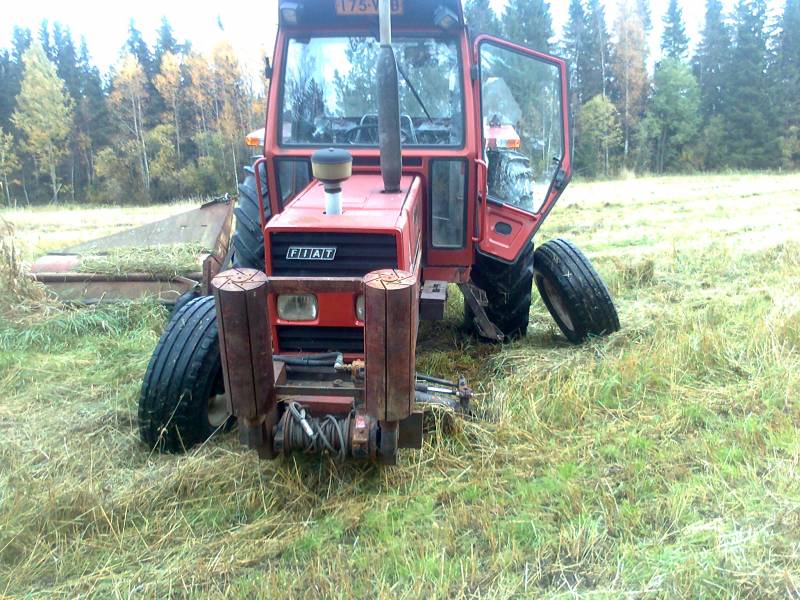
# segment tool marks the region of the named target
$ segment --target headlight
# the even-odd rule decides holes
[[[291,321],[312,321],[316,319],[318,314],[318,304],[316,296],[311,293],[306,295],[279,295],[277,301],[278,315],[282,320]]]
[[[365,321],[365,295],[361,295],[357,297],[356,304],[356,316],[359,321]]]

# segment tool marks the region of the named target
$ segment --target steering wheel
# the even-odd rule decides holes
[[[362,144],[375,144],[379,143],[378,124],[366,124],[355,126],[347,131],[345,135],[345,141],[349,144],[353,145]],[[407,142],[409,136],[402,128],[400,132],[401,143],[404,144]]]

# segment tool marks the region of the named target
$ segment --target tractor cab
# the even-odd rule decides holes
[[[520,257],[570,177],[565,65],[561,60],[487,36],[470,39],[459,0],[394,0],[391,4],[391,42],[396,70],[395,102],[401,155],[397,160],[404,184],[390,203],[382,177],[388,151],[381,144],[380,36],[377,0],[283,0],[279,3],[280,23],[273,59],[268,113],[263,134],[250,136],[250,143],[262,143],[263,156],[257,166],[259,192],[244,190],[254,202],[238,211],[251,225],[257,220],[256,201],[264,205],[255,235],[235,235],[240,264],[263,269],[268,275],[364,275],[377,267],[418,269],[422,282],[467,284],[479,253],[510,264]],[[346,315],[325,306],[355,305],[349,298],[317,296],[316,318],[303,323],[277,316],[273,332],[280,350],[319,351],[357,335],[362,325],[356,312]],[[353,156],[352,177],[342,183],[342,214],[325,215],[325,194],[312,172],[312,154],[326,148],[344,149]],[[286,258],[292,243],[286,240],[302,240],[305,248],[338,248],[332,260]],[[308,328],[325,324],[327,336]],[[503,331],[488,331],[515,336],[519,327]],[[348,347],[363,350],[356,342]]]

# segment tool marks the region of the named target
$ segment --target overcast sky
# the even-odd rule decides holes
[[[104,72],[117,60],[121,47],[126,39],[129,20],[133,19],[149,43],[153,43],[162,15],[169,20],[179,41],[187,39],[200,51],[209,51],[220,38],[227,37],[232,43],[240,59],[255,74],[260,67],[260,57],[264,49],[271,53],[277,26],[277,0],[263,0],[256,2],[206,2],[182,0],[138,0],[134,3],[82,0],[2,0],[0,31],[0,46],[9,47],[13,25],[37,30],[42,19],[57,21],[70,28],[76,40],[82,35],[86,37],[93,59]],[[694,44],[703,23],[705,1],[701,0],[680,0],[688,32]],[[654,52],[658,47],[658,41],[661,31],[661,19],[669,0],[651,0],[654,27],[651,42]],[[556,34],[560,34],[567,17],[568,0],[550,0]],[[609,22],[613,22],[616,0],[605,0]],[[491,0],[500,12],[506,0]],[[783,0],[772,0],[773,10],[783,7]],[[724,0],[725,7],[730,8],[736,0]],[[223,24],[224,32],[218,27],[218,20]]]

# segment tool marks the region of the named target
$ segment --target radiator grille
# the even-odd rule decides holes
[[[278,343],[281,352],[293,352],[316,353],[337,352],[359,354],[364,353],[364,329],[359,327],[345,328],[302,326],[278,326]]]
[[[272,275],[280,277],[292,276],[303,277],[362,277],[371,271],[398,267],[397,247],[395,237],[387,234],[362,234],[318,232],[308,233],[270,233],[270,249],[272,261]],[[286,255],[291,247],[326,248],[336,247],[336,254],[334,260],[289,260]]]

